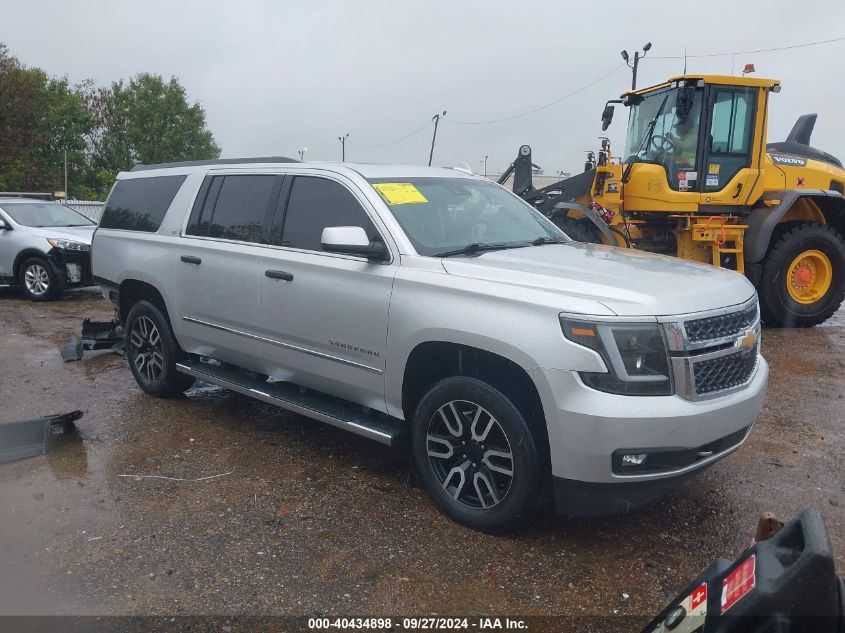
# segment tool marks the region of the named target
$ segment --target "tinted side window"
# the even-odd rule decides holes
[[[357,200],[345,187],[333,181],[322,178],[297,176],[293,182],[286,210],[281,245],[290,247],[316,251],[322,251],[320,242],[323,228],[333,226],[360,226],[365,230],[371,241],[379,238],[374,226]]]
[[[204,182],[196,203],[201,204],[201,197],[206,194],[200,217],[195,220],[193,213],[186,233],[190,234],[259,243],[265,241],[264,233],[267,217],[276,198],[277,188],[281,181],[281,177],[272,175],[226,175],[212,178],[208,187]]]
[[[121,180],[117,182],[108,198],[100,224],[100,228],[108,228],[150,232],[157,231],[170,205],[187,176],[175,175]]]

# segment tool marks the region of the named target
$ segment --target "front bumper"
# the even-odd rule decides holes
[[[754,375],[746,388],[708,400],[690,401],[679,396],[635,397],[603,393],[584,386],[576,372],[559,370],[534,370],[535,384],[542,385],[541,394],[547,421],[556,510],[561,514],[587,516],[623,512],[655,497],[714,463],[740,446],[761,410],[765,399],[769,366],[761,356]],[[674,459],[664,459],[662,468],[623,473],[614,468],[614,454],[637,452],[646,453],[670,453]]]
[[[62,281],[64,287],[90,286],[94,284],[91,262],[90,251],[85,252],[64,250],[52,247],[48,253],[55,272]]]

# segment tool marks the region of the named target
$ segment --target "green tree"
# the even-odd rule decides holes
[[[85,158],[86,142],[85,137],[93,128],[93,119],[84,107],[83,96],[77,89],[71,87],[66,78],[50,78],[39,68],[25,68],[0,42],[0,190],[51,191],[63,188],[64,153],[67,152],[69,169],[76,179],[86,170]]]
[[[199,103],[189,104],[184,88],[174,76],[166,83],[161,76],[143,73],[125,83],[121,80],[112,84],[109,90],[88,90],[87,103],[97,125],[89,138],[92,156],[91,166],[96,170],[105,170],[112,173],[129,169],[135,165],[183,160],[213,159],[219,157],[220,149],[211,133],[206,127],[204,110]]]

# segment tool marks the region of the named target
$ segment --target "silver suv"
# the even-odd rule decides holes
[[[198,378],[392,446],[408,439],[422,482],[434,502],[447,515],[473,528],[492,531],[511,528],[549,501],[565,516],[622,513],[701,471],[742,445],[763,405],[769,369],[759,352],[759,311],[753,286],[738,273],[676,259],[572,241],[527,203],[486,179],[446,168],[304,163],[275,158],[138,167],[118,177],[93,242],[93,272],[124,323],[129,364],[140,387],[150,395],[171,396],[183,392]]]
[[[53,201],[29,197],[11,197],[0,197],[0,285],[19,285],[30,299],[40,301],[54,299],[60,296],[64,289],[71,287],[91,285],[90,245],[96,224],[73,209]]]

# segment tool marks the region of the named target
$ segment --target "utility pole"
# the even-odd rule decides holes
[[[349,137],[349,133],[344,134],[346,135],[340,136],[339,135],[338,139],[341,143],[342,147],[342,162],[345,162],[345,140]]]
[[[437,114],[432,117],[432,121],[434,122],[434,128],[429,160],[428,165],[431,166],[433,155],[434,146],[436,137],[437,129],[440,118],[445,117],[446,113],[446,109],[441,114]]]
[[[69,198],[68,193],[68,179],[67,156],[67,151],[65,147],[64,152],[64,198],[66,202]]]
[[[484,176],[486,179],[487,175],[487,163],[488,157],[486,154],[483,161],[484,165]]]
[[[298,150],[298,152],[299,158],[301,162],[304,162],[304,156],[307,151],[307,147],[304,147]]]
[[[647,42],[643,47],[641,55],[639,50],[634,53],[633,63],[631,63],[630,56],[626,50],[621,51],[621,55],[626,64],[632,69],[632,90],[636,90],[637,74],[639,61],[646,56],[646,53],[650,50],[652,46],[651,42]]]

